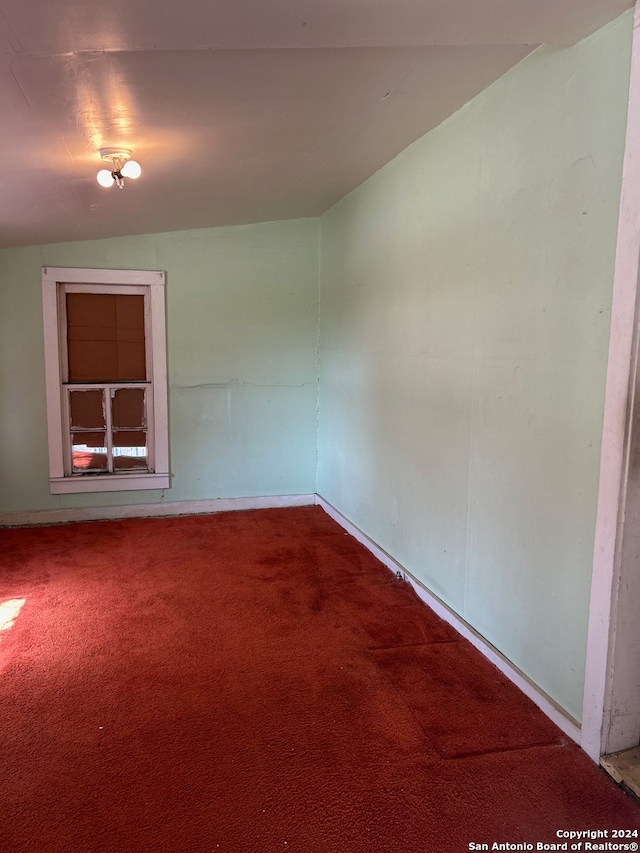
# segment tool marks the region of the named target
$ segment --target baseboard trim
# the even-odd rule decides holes
[[[484,655],[504,675],[535,703],[540,710],[570,738],[580,745],[581,729],[579,722],[569,715],[517,667],[458,615],[414,577],[400,564],[321,496],[316,494],[316,503],[347,532],[363,545],[382,563],[395,574],[399,572],[410,583],[421,600],[442,619],[450,625]]]
[[[17,512],[0,514],[0,527],[44,525],[85,521],[205,514],[243,510],[306,506],[315,504],[315,494],[287,495],[231,498],[132,505]]]

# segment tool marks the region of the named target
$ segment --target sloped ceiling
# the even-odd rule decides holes
[[[180,0],[115,0],[109,4],[91,0],[0,0],[0,247],[282,219],[319,215],[408,145],[443,120],[542,43],[573,44],[632,6],[631,0]],[[103,146],[129,147],[143,168],[143,177],[121,189],[99,187],[95,178]]]

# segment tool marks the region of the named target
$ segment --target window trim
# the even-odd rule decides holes
[[[42,267],[42,281],[46,394],[49,455],[49,472],[50,490],[52,494],[61,494],[170,488],[168,442],[168,410],[165,311],[165,273],[160,271],[120,270]],[[62,368],[66,350],[61,334],[60,285],[85,285],[87,292],[112,292],[113,287],[122,287],[122,293],[131,292],[131,287],[145,287],[149,294],[149,308],[145,328],[148,344],[147,358],[151,368],[150,377],[153,390],[154,453],[153,472],[136,474],[87,474],[80,476],[65,476],[64,451],[66,439],[64,427]]]

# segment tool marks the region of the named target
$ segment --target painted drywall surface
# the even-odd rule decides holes
[[[319,221],[313,219],[16,249],[0,252],[0,456],[0,512],[266,495],[309,493],[315,491],[317,374],[316,349]],[[168,358],[172,489],[55,497],[49,494],[44,381],[41,266],[153,269],[166,270]]]
[[[321,218],[319,493],[455,610],[573,716],[580,718],[611,294],[626,115],[632,18],[629,13],[572,48],[538,50],[435,130],[412,146]]]

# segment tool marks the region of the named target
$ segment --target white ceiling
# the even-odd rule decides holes
[[[573,44],[632,6],[630,0],[111,0],[0,0],[0,247],[302,217],[322,213],[417,138],[443,120],[542,43]],[[100,188],[95,179],[101,146],[127,146],[143,167],[143,176],[121,190]]]

